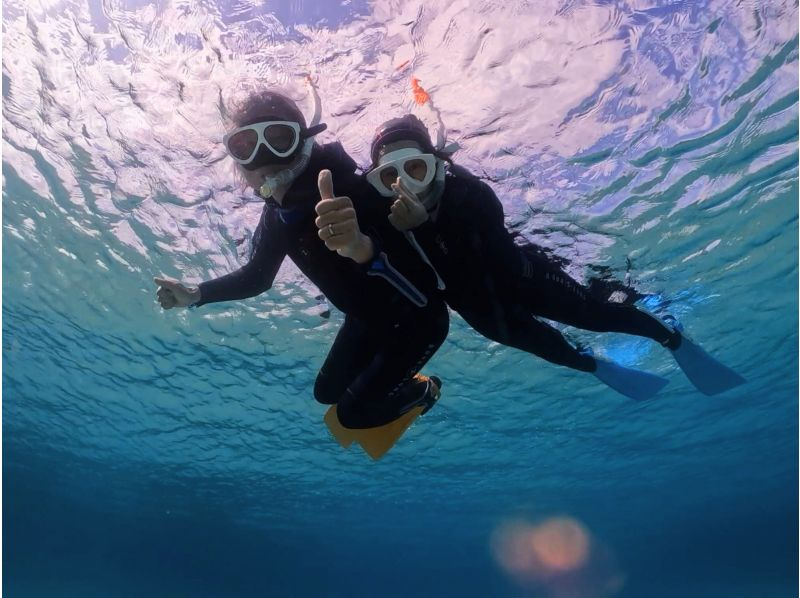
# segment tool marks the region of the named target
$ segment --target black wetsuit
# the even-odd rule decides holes
[[[673,332],[657,319],[631,305],[616,304],[599,300],[531,245],[524,247],[517,246],[505,226],[502,204],[488,185],[461,167],[453,166],[447,174],[435,221],[431,219],[413,231],[416,240],[446,285],[444,295],[448,304],[460,314],[470,326],[487,338],[537,355],[551,362],[589,372],[595,369],[595,360],[570,344],[557,329],[539,320],[538,316],[592,331],[613,331],[645,336],[667,345],[677,341]]]
[[[284,209],[271,199],[267,201],[254,237],[251,259],[245,266],[230,274],[200,284],[201,302],[197,305],[252,297],[270,289],[281,264],[287,255],[324,294],[333,305],[346,314],[345,321],[318,375],[314,390],[315,398],[322,403],[336,404],[340,422],[346,427],[359,428],[381,425],[395,419],[408,403],[416,399],[427,385],[412,378],[446,339],[449,323],[446,306],[436,292],[435,276],[406,241],[387,221],[388,205],[355,172],[356,165],[338,143],[314,147],[308,167],[292,185],[283,200]],[[376,249],[376,259],[363,266],[326,248],[318,236],[315,207],[320,198],[317,183],[318,172],[324,168],[331,169],[335,195],[351,197],[361,230],[370,236]]]

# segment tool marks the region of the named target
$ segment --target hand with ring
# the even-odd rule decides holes
[[[372,259],[374,251],[371,239],[360,231],[355,210],[349,197],[334,197],[332,178],[330,170],[322,170],[319,175],[318,183],[321,199],[317,204],[315,209],[318,216],[315,221],[318,231],[319,238],[324,241],[327,248],[353,260],[359,263],[364,263]]]

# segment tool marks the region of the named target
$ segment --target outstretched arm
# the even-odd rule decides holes
[[[199,306],[209,303],[249,298],[261,294],[271,287],[286,253],[285,249],[276,241],[274,234],[270,234],[267,218],[269,209],[266,207],[254,236],[255,250],[248,263],[240,269],[218,278],[201,283],[198,287],[191,287],[170,279],[156,278],[155,282],[160,286],[157,296],[162,308]]]

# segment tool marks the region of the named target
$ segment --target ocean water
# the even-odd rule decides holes
[[[798,594],[798,6],[793,1],[400,1],[6,0],[3,7],[3,266],[2,339],[3,591],[10,597],[313,596],[780,597]],[[669,387],[650,402],[632,403],[592,378],[482,339],[453,313],[450,337],[425,369],[445,379],[443,399],[378,463],[355,448],[343,450],[329,436],[311,392],[315,375],[343,318],[336,310],[326,319],[315,288],[287,261],[271,291],[247,301],[163,313],[155,301],[154,274],[195,282],[224,274],[244,263],[261,206],[248,199],[221,147],[226,99],[252,85],[280,85],[305,105],[304,74],[317,79],[329,129],[319,140],[340,142],[363,166],[373,128],[385,118],[416,110],[410,77],[428,89],[459,152],[455,161],[487,178],[503,202],[509,226],[564,260],[569,274],[607,294],[619,280],[654,314],[674,313],[703,347],[747,378],[747,385],[711,398],[694,390],[665,349],[643,339],[564,328],[569,337],[619,361],[670,378]]]

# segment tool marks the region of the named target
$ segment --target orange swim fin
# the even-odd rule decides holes
[[[415,382],[427,382],[427,386],[419,403],[393,421],[378,427],[362,429],[355,429],[345,428],[339,421],[335,405],[331,406],[325,415],[324,420],[330,432],[342,447],[347,448],[355,441],[359,443],[367,454],[374,460],[378,460],[389,451],[416,419],[431,408],[439,398],[441,382],[437,377],[429,378],[418,374],[415,378]]]
[[[337,406],[334,404],[329,408],[324,417],[324,422],[333,436],[343,448],[349,448],[352,443],[356,438],[356,434],[359,430],[345,428],[339,421],[337,413]]]
[[[361,430],[357,440],[367,454],[374,460],[378,460],[389,451],[414,421],[424,411],[424,406],[416,406],[390,423],[380,426]]]

